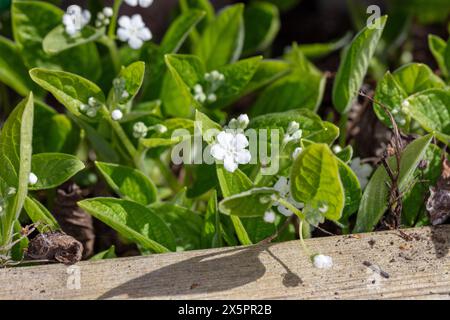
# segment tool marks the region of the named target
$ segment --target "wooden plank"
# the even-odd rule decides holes
[[[341,236],[311,239],[306,241],[311,250],[333,256],[334,264],[332,269],[325,270],[314,268],[297,241],[255,246],[197,251],[79,263],[76,269],[69,269],[63,265],[50,265],[34,267],[12,268],[0,270],[0,299],[118,299],[122,298],[139,299],[370,299],[418,299],[450,299],[450,226],[405,230],[414,239],[408,242],[396,231],[382,232],[352,236]],[[80,289],[73,280],[74,270],[80,272]],[[369,262],[372,266],[366,267],[363,262]],[[380,268],[384,277],[378,273]]]

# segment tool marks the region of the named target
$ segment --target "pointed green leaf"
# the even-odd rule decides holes
[[[387,20],[387,16],[382,16],[373,24],[379,24],[380,28],[373,28],[366,27],[357,34],[350,44],[344,51],[338,71],[335,80],[333,87],[333,103],[336,109],[341,113],[347,113],[362,84],[371,60],[382,34]]]
[[[157,200],[157,189],[153,182],[140,171],[135,169],[115,164],[100,162],[96,162],[96,165],[110,187],[118,194],[126,199],[134,201],[143,205],[149,205]]]

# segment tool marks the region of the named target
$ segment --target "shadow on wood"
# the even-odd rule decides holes
[[[271,245],[256,245],[258,246],[245,247],[207,254],[169,265],[127,282],[107,292],[97,299],[105,299],[122,297],[133,298],[147,298],[164,294],[174,296],[195,293],[207,293],[225,291],[253,282],[264,276],[266,268],[259,258],[261,252],[266,251],[273,258],[286,270],[282,282],[285,287],[296,287],[303,281],[269,250]],[[225,273],[223,268],[227,269]]]

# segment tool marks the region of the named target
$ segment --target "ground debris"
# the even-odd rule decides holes
[[[443,158],[442,163],[442,172],[437,183],[435,187],[430,188],[430,195],[426,204],[426,208],[430,218],[432,225],[436,225],[444,223],[450,216],[450,164],[447,158]]]
[[[381,269],[378,265],[372,264],[372,263],[368,261],[364,261],[363,264],[365,266],[372,270],[372,271],[377,273],[381,276],[386,279],[390,278],[390,275],[386,272]]]
[[[60,262],[69,265],[75,264],[81,260],[83,251],[83,245],[78,241],[72,237],[60,231],[52,231],[54,232],[42,233],[31,240],[26,251],[26,257],[33,260],[47,260]]]

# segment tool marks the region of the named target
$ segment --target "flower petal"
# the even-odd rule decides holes
[[[154,0],[139,0],[139,3],[141,7],[146,8],[152,5],[153,1]]]
[[[137,36],[141,39],[145,41],[152,39],[152,34],[149,28],[145,27],[140,29],[139,29],[137,33]]]
[[[212,156],[217,160],[224,160],[226,154],[226,150],[219,144],[215,144],[211,147],[210,152],[211,156]]]
[[[221,131],[217,136],[217,142],[225,148],[230,148],[234,139],[234,135],[231,133],[227,133],[229,132]]]
[[[244,149],[239,151],[235,154],[235,161],[239,164],[248,164],[251,160],[251,155],[249,150]]]
[[[131,18],[131,23],[134,28],[141,28],[145,27],[145,23],[144,23],[141,15],[139,14],[134,14]]]
[[[127,42],[130,37],[129,31],[127,29],[123,28],[118,28],[117,33],[118,38],[122,41]]]
[[[226,170],[232,173],[238,168],[238,164],[235,162],[233,157],[229,155],[226,155],[224,159],[224,166]]]
[[[133,7],[138,5],[138,0],[125,0],[125,1],[129,6],[133,6]]]
[[[130,17],[126,16],[121,16],[118,21],[119,26],[124,27],[122,28],[129,29],[131,26],[131,21]]]
[[[247,137],[243,134],[241,133],[237,133],[234,139],[234,146],[236,149],[238,151],[246,148],[249,144]]]
[[[128,43],[131,48],[136,50],[141,48],[143,44],[143,41],[137,37],[135,36],[131,36],[128,42]]]

